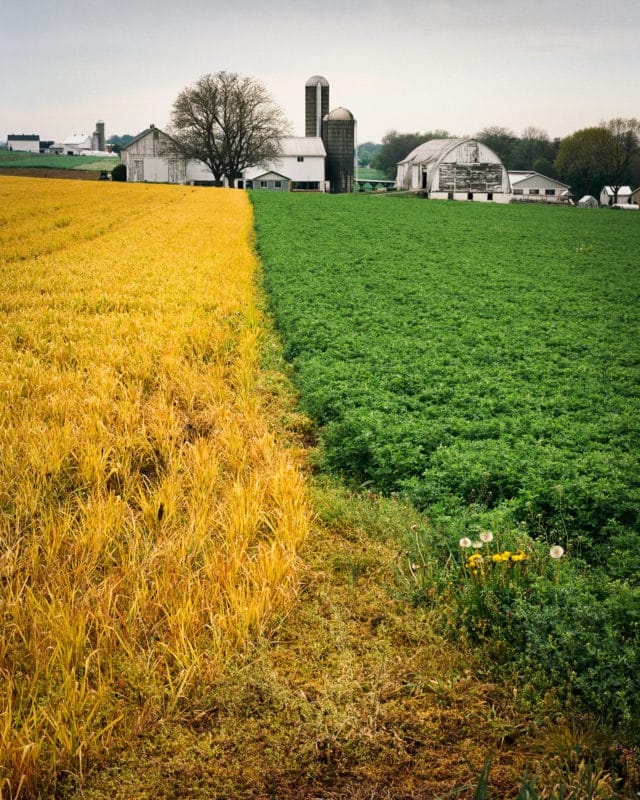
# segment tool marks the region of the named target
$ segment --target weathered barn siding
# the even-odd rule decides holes
[[[500,202],[508,202],[510,198],[509,176],[498,156],[489,148],[481,142],[465,139],[436,139],[421,144],[397,165],[396,187],[401,190],[420,191],[433,199],[478,200]]]

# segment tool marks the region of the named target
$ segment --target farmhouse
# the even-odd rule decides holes
[[[7,146],[8,150],[35,153],[40,153],[40,139],[39,135],[33,134],[9,134],[7,140]]]
[[[400,190],[422,192],[431,198],[444,199],[510,202],[510,186],[508,173],[498,156],[483,143],[469,139],[434,139],[419,145],[402,161],[397,164],[396,187]]]
[[[115,156],[105,142],[105,123],[99,120],[96,124],[96,128],[92,134],[80,133],[69,134],[63,141],[55,143],[49,147],[49,152],[68,155],[99,155],[104,156],[111,155]]]
[[[631,197],[629,201],[629,202],[640,206],[640,187],[638,187],[631,193]]]
[[[512,201],[550,203],[568,203],[570,196],[570,189],[569,185],[543,175],[535,171],[528,170],[524,171],[509,171],[509,178],[513,194]]]
[[[265,167],[250,167],[243,172],[243,180],[246,188],[261,189],[326,191],[327,187],[325,180],[325,166],[326,152],[322,137],[291,137],[281,139],[282,157],[276,161],[271,162]]]
[[[630,204],[632,192],[630,186],[626,185],[618,187],[617,200],[615,198],[615,190],[613,186],[604,186],[600,194],[600,206],[612,205],[616,202],[619,204]]]

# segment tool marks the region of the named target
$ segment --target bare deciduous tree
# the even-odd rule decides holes
[[[226,177],[231,187],[247,167],[264,165],[280,155],[280,139],[289,131],[289,124],[280,108],[276,105],[264,85],[256,79],[224,71],[202,77],[179,94],[173,105],[171,125],[172,134],[183,154],[190,158],[198,159],[207,165],[217,182]]]

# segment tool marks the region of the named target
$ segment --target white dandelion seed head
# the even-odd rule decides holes
[[[564,554],[564,550],[561,546],[555,545],[550,549],[549,553],[552,559],[560,559]]]
[[[466,537],[464,537],[459,540],[459,545],[460,547],[465,549],[471,547],[472,543],[470,539]]]
[[[494,540],[493,539],[494,537],[492,532],[487,530],[488,531],[480,531],[479,536],[480,540],[484,543],[489,543]]]
[[[481,541],[476,541],[474,542],[473,542],[472,546],[474,549],[478,549],[482,548],[483,544],[483,542]]]

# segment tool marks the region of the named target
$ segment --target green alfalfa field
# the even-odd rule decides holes
[[[508,665],[539,699],[551,690],[562,702],[597,719],[597,724],[639,742],[640,696],[640,490],[640,364],[638,342],[640,331],[640,218],[611,210],[438,202],[406,197],[300,197],[254,193],[258,249],[264,266],[265,285],[304,410],[312,418],[319,435],[318,469],[346,481],[349,487],[407,499],[431,521],[406,538],[411,564],[405,575],[407,593],[417,605],[432,605],[434,595],[448,597],[456,610],[448,629],[458,636],[462,628],[502,671]]]
[[[444,202],[389,196],[319,196],[252,193],[263,286],[277,334],[264,342],[264,377],[275,394],[288,396],[288,377],[296,389],[282,423],[308,445],[318,528],[304,551],[305,576],[299,604],[269,638],[255,643],[197,708],[182,707],[173,719],[130,742],[108,769],[90,771],[78,797],[407,798],[633,798],[640,788],[640,603],[638,513],[638,317],[640,218],[612,211]]]

